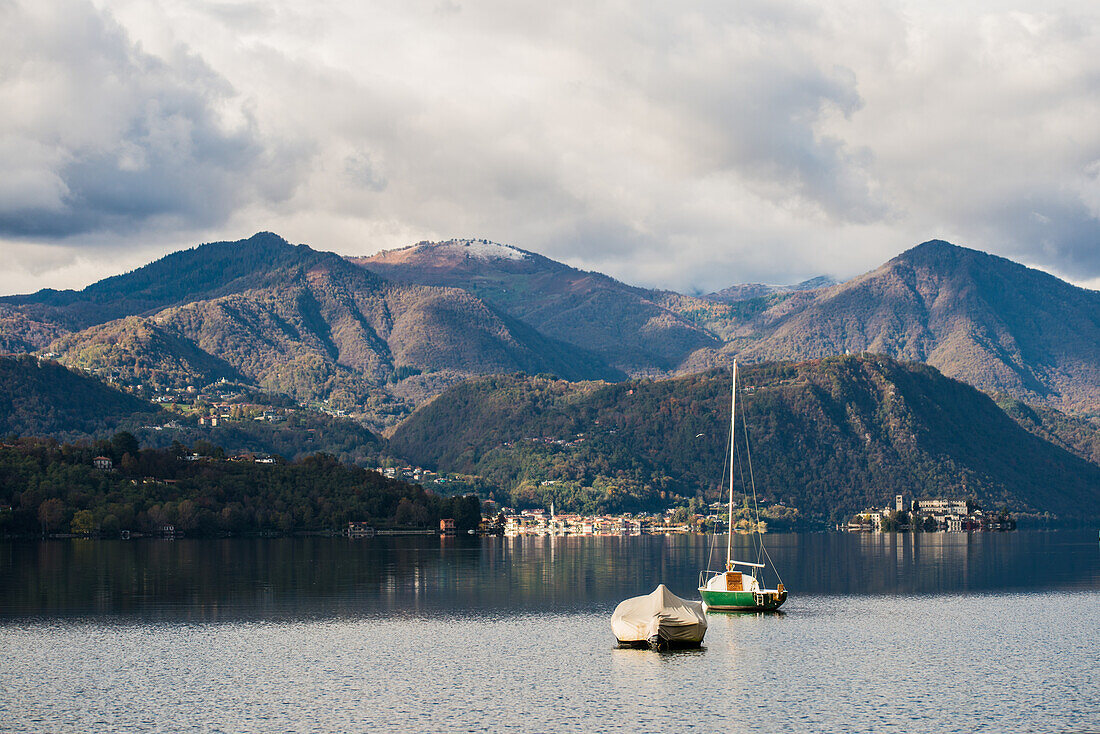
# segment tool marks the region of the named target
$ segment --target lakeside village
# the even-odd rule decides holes
[[[690,513],[685,507],[659,514],[587,516],[574,514],[556,514],[552,506],[549,511],[538,509],[519,512],[504,507],[495,522],[509,538],[522,535],[627,535],[673,533],[726,533],[728,523],[727,504],[717,501],[708,507],[709,514]],[[1015,530],[1015,520],[1006,512],[986,514],[971,500],[942,498],[914,500],[907,508],[902,495],[896,495],[894,510],[868,509],[856,515],[845,525],[838,525],[837,530],[880,532],[967,532]],[[734,532],[767,532],[766,520],[755,524],[735,510]]]
[[[659,513],[624,513],[620,515],[586,515],[571,513],[556,513],[552,504],[550,509],[525,509],[520,511],[507,507],[496,509],[492,500],[483,501],[485,513],[477,530],[469,532],[481,535],[501,535],[507,537],[532,536],[628,536],[651,534],[725,532],[726,516],[689,514],[685,508]],[[376,535],[433,534],[437,531],[376,530],[367,523],[350,522],[345,532],[352,537],[372,537]],[[456,533],[454,519],[445,518],[440,520],[439,535],[452,535]],[[735,522],[735,532],[752,532],[754,525],[743,518]],[[762,532],[766,531],[766,524],[762,521],[754,527]],[[726,508],[724,504],[716,503],[711,509]]]
[[[613,536],[680,533],[726,533],[728,523],[728,504],[721,502],[709,504],[707,514],[694,512],[687,506],[659,513],[625,513],[618,515],[587,515],[572,513],[556,513],[552,503],[549,509],[525,509],[520,511],[507,507],[496,509],[491,499],[483,502],[484,515],[476,533],[485,535],[522,536],[581,536],[602,535]],[[945,498],[919,499],[906,504],[903,495],[896,495],[894,509],[869,508],[853,516],[848,523],[836,525],[837,530],[853,532],[971,532],[1016,530],[1016,520],[1005,510],[995,513],[985,513],[973,500]],[[425,469],[416,468],[377,467],[377,471],[388,477],[417,482],[446,480]],[[754,523],[749,519],[746,508],[735,508],[734,533],[767,532],[767,521]],[[346,534],[353,537],[373,536],[376,532],[367,523],[349,523]],[[441,519],[438,534],[448,535],[456,533],[454,519]],[[402,531],[377,531],[381,534],[400,534]]]
[[[555,512],[553,503],[548,509],[517,509],[497,506],[492,500],[482,500],[482,520],[474,533],[482,535],[525,536],[618,536],[681,533],[726,533],[728,523],[728,504],[717,501],[705,507],[706,514],[694,510],[705,508],[694,505],[652,513],[624,513],[617,515],[589,515]],[[868,508],[855,515],[845,524],[837,524],[836,530],[856,532],[971,532],[1016,530],[1016,520],[1005,510],[986,514],[973,500],[952,498],[915,499],[907,504],[903,495],[896,495],[893,509]],[[372,537],[376,535],[427,534],[456,535],[456,521],[452,518],[443,518],[438,529],[376,529],[366,522],[350,522],[341,533],[353,537]],[[373,470],[388,478],[423,484],[447,485],[452,479],[429,470],[417,467],[377,466]],[[746,506],[734,509],[734,533],[768,532],[767,521],[752,522]],[[276,463],[275,457],[250,453],[221,459],[227,461],[244,461],[258,463]],[[92,461],[96,468],[105,471],[113,470],[111,458],[97,455]],[[212,461],[211,457],[191,453],[180,457],[182,461]],[[177,536],[175,527],[165,527],[163,533]]]

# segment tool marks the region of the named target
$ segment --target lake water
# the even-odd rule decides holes
[[[0,731],[538,731],[1100,731],[1100,547],[1094,530],[1077,531],[915,535],[775,534],[765,539],[791,596],[780,615],[713,614],[702,650],[664,654],[616,648],[608,620],[616,603],[665,582],[675,593],[694,599],[698,571],[724,554],[724,539],[690,536],[610,538],[317,538],[149,541],[63,541],[0,544]],[[751,555],[750,538],[735,537],[743,555]]]

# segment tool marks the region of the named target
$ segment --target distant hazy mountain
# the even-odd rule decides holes
[[[398,282],[463,288],[549,337],[593,351],[616,368],[633,373],[652,373],[675,369],[690,353],[699,348],[719,346],[720,342],[704,329],[660,304],[652,291],[629,286],[600,273],[582,271],[531,252],[482,240],[452,240],[444,242],[425,242],[409,247],[351,260],[366,269]]]
[[[736,345],[736,350],[754,359],[804,359],[866,350],[930,364],[947,374],[984,390],[1003,392],[1031,401],[1083,412],[1100,412],[1100,293],[1071,285],[1048,274],[999,257],[937,241],[930,241],[903,253],[876,270],[803,299],[794,307],[784,303],[755,317],[762,335],[755,342]]]
[[[742,404],[746,410],[757,488],[769,503],[781,501],[812,518],[837,520],[868,505],[892,503],[895,492],[912,497],[973,496],[989,510],[1005,504],[1017,510],[1075,516],[1097,516],[1096,489],[1100,484],[1100,468],[1025,431],[987,396],[924,365],[902,363],[878,356],[833,358],[809,362],[752,365],[743,371]],[[415,412],[394,434],[390,444],[396,452],[422,464],[490,477],[507,490],[506,502],[577,509],[653,509],[684,498],[719,499],[729,430],[729,374],[722,370],[665,381],[644,381],[605,385],[500,376],[476,379],[455,387]],[[743,463],[738,477],[748,477]]]
[[[722,290],[707,294],[701,297],[710,300],[729,303],[772,295],[821,289],[836,285],[837,281],[829,276],[821,275],[793,285],[742,284],[730,286]]]

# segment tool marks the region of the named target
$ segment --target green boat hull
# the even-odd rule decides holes
[[[769,591],[757,594],[745,591],[719,591],[700,588],[699,591],[707,610],[724,611],[775,611],[787,600],[787,591]]]

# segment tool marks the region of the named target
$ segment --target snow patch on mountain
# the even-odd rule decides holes
[[[506,259],[513,260],[523,260],[528,258],[529,254],[517,248],[492,242],[484,239],[455,239],[433,245],[437,250],[441,250],[453,255],[466,256],[482,260]]]

